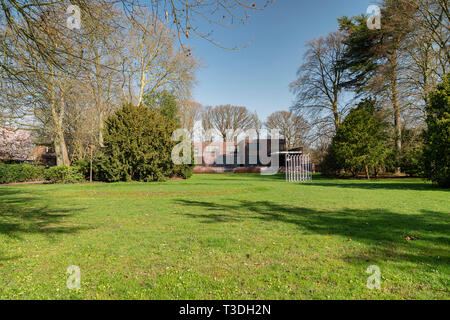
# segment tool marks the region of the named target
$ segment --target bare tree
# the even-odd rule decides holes
[[[194,79],[194,72],[197,65],[189,49],[183,44],[182,38],[196,35],[215,43],[208,32],[201,31],[199,20],[203,19],[214,25],[224,26],[237,21],[244,22],[248,17],[246,10],[260,9],[269,3],[261,5],[223,0],[212,2],[201,2],[194,0],[182,2],[152,0],[147,2],[132,0],[101,0],[94,2],[86,0],[24,1],[0,0],[0,16],[7,23],[0,25],[0,45],[1,105],[0,116],[5,123],[17,121],[22,126],[42,129],[54,143],[59,164],[70,164],[67,142],[71,145],[70,152],[77,150],[77,157],[82,157],[87,144],[91,144],[91,133],[80,142],[81,130],[87,130],[86,126],[80,125],[85,121],[98,123],[92,130],[98,137],[97,144],[102,145],[102,128],[104,119],[118,101],[117,88],[120,87],[126,100],[142,101],[143,94],[167,87],[187,94]],[[66,11],[73,4],[81,9],[82,25],[80,30],[68,28],[67,23],[70,13]]]
[[[131,53],[126,62],[129,73],[133,81],[128,81],[129,84],[137,83],[137,99],[136,104],[142,104],[144,94],[150,94],[161,88],[168,88],[174,90],[180,95],[187,97],[194,82],[196,69],[198,64],[190,52],[190,49],[184,49],[175,45],[176,37],[164,23],[156,19],[145,10],[135,10],[133,19],[129,21],[128,30],[126,37],[126,43]],[[129,87],[128,92],[134,92]],[[129,102],[133,97],[128,97]]]
[[[280,134],[286,141],[286,145],[288,149],[304,146],[305,139],[310,129],[308,122],[300,115],[295,114],[294,112],[282,111],[278,111],[271,114],[268,118],[265,124],[266,127],[271,130],[276,129],[280,130]]]
[[[205,130],[214,129],[219,133],[223,141],[230,141],[236,138],[240,134],[251,127],[253,116],[246,107],[241,106],[223,105],[212,108],[210,107],[206,108],[203,114],[203,122]]]
[[[337,31],[311,41],[307,45],[308,49],[305,54],[303,59],[304,61],[297,73],[298,79],[290,84],[290,88],[296,95],[296,100],[292,109],[298,112],[302,111],[308,113],[317,119],[328,122],[333,124],[336,131],[339,126],[342,117],[346,110],[346,106],[342,102],[342,84],[345,79],[345,75],[346,71],[337,67],[342,58],[345,48],[343,41],[344,37],[343,33]]]
[[[444,74],[448,71],[450,60],[450,52],[448,43],[450,38],[450,13],[448,0],[415,0],[417,4],[416,6],[417,10],[415,20],[416,25],[420,25],[422,29],[427,31],[428,37],[432,39],[432,41],[435,45],[433,48],[436,57],[438,57],[438,62],[441,68],[440,72]]]
[[[199,103],[191,101],[184,100],[179,102],[179,116],[182,127],[188,131],[192,137],[196,122],[201,120],[202,116],[202,112],[203,106]]]
[[[120,106],[120,97],[119,93],[121,82],[120,71],[120,65],[124,54],[123,50],[124,46],[124,35],[121,26],[121,21],[123,21],[123,13],[110,4],[100,2],[91,4],[90,8],[91,14],[102,18],[95,21],[89,20],[85,21],[83,28],[87,31],[84,40],[87,50],[85,55],[86,67],[83,71],[83,78],[87,80],[91,98],[94,103],[96,112],[91,112],[91,116],[93,116],[97,123],[95,133],[98,138],[94,145],[103,146],[103,137],[104,121],[107,116],[112,110],[113,106]]]
[[[65,136],[65,116],[69,98],[77,85],[77,78],[83,66],[68,58],[67,55],[77,55],[83,50],[76,38],[72,38],[60,28],[63,15],[56,7],[54,10],[44,13],[39,28],[31,29],[39,38],[41,44],[48,48],[53,48],[49,53],[59,50],[66,53],[66,55],[53,56],[46,59],[42,57],[34,43],[22,38],[17,38],[10,30],[4,37],[15,51],[11,56],[14,66],[18,73],[9,79],[25,92],[33,103],[29,108],[35,118],[45,127],[49,130],[54,144],[58,165],[70,165],[68,151]],[[55,61],[66,64],[64,70],[55,66]]]
[[[449,38],[450,40],[449,14],[448,1],[438,0],[401,0],[401,6],[405,9],[394,12],[402,20],[408,22],[408,32],[405,37],[403,49],[405,53],[404,58],[407,70],[406,77],[408,96],[411,101],[411,109],[423,119],[428,95],[435,86],[442,81],[443,77],[450,68]],[[385,3],[389,6],[389,0]]]
[[[256,111],[251,115],[250,128],[250,129],[255,130],[257,138],[259,139],[261,135],[261,131],[263,128],[263,124],[258,115]]]

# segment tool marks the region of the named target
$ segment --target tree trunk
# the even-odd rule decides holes
[[[93,148],[91,145],[90,152],[90,183],[94,182],[93,181]]]
[[[401,119],[399,97],[398,93],[397,74],[397,55],[396,51],[393,55],[393,59],[392,64],[393,64],[392,75],[392,101],[394,118],[395,136],[396,161],[397,163],[396,174],[400,174],[401,172],[400,164],[400,160],[402,148],[402,134]]]
[[[140,106],[143,100],[143,98],[145,87],[145,79],[146,77],[143,63],[144,63],[142,59],[141,61],[141,68],[140,73],[141,71],[140,80],[140,85],[138,101],[137,105]]]
[[[340,124],[340,119],[338,111],[337,100],[337,96],[336,94],[336,99],[333,103],[333,112],[335,125],[336,133],[338,129]]]
[[[104,137],[103,133],[104,127],[104,109],[103,92],[101,72],[100,54],[97,54],[96,59],[95,71],[96,73],[96,97],[97,111],[99,115],[98,124],[98,131],[99,129],[98,138],[98,142],[101,148],[102,147],[104,146]]]
[[[368,180],[370,180],[370,175],[368,166],[365,162],[365,171],[367,179]]]
[[[103,134],[104,128],[104,117],[103,112],[104,111],[100,110],[99,117],[99,137],[99,143],[100,147],[104,147],[104,132]]]
[[[57,164],[59,166],[65,165],[70,167],[69,157],[64,135],[63,123],[64,109],[64,101],[61,96],[59,103],[59,109],[58,104],[54,99],[52,105],[52,116],[53,124],[54,142]]]
[[[57,166],[61,166],[63,165],[70,166],[70,163],[68,155],[67,147],[65,141],[64,134],[58,129],[55,135],[54,142],[55,152],[56,154]]]

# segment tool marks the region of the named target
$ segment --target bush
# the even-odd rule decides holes
[[[409,175],[420,176],[424,176],[423,155],[423,150],[424,146],[423,141],[422,132],[418,133],[412,132],[414,130],[408,129],[404,129],[402,133],[402,151],[400,159],[400,164],[402,171]]]
[[[73,162],[72,166],[80,168],[79,169],[79,170],[86,180],[89,180],[90,176],[90,162],[86,160],[78,160],[74,162]]]
[[[389,151],[386,142],[385,124],[375,116],[375,106],[374,101],[368,99],[360,102],[357,108],[351,111],[340,126],[332,142],[332,157],[327,161],[336,161],[337,167],[352,173],[355,177],[360,172],[364,170],[368,179],[370,178],[370,169],[375,169],[383,165]],[[330,170],[335,165],[329,164]]]
[[[193,170],[194,166],[192,165],[183,164],[181,165],[176,165],[174,169],[173,176],[175,177],[179,177],[184,179],[188,179],[192,177],[193,173]]]
[[[425,144],[424,153],[425,173],[430,180],[442,187],[450,188],[450,75],[447,75],[443,81],[429,97],[429,102],[426,108],[427,118],[426,120],[428,129],[424,133],[424,138]]]
[[[151,110],[144,106],[137,106],[127,105],[108,118],[105,129],[103,155],[96,164],[96,176],[110,182],[121,181],[163,181],[174,175],[175,167],[171,157],[172,150],[175,145],[171,138],[172,133],[177,127],[176,121],[167,118],[156,110]],[[190,176],[188,169],[180,169],[180,175]]]
[[[331,143],[327,150],[327,152],[323,159],[319,164],[319,169],[322,174],[326,176],[335,176],[339,175],[340,171],[342,168],[338,165],[338,161],[337,161],[335,152],[332,144]]]
[[[0,184],[12,183],[21,182],[36,181],[44,179],[44,172],[45,168],[43,167],[34,166],[26,164],[2,164],[0,167]]]
[[[67,167],[69,166],[60,166],[56,167],[51,167],[45,171],[45,179],[53,183],[73,183],[80,182],[84,181],[84,177],[79,167],[75,166]]]

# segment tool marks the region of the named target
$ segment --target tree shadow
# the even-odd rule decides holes
[[[64,220],[75,215],[83,209],[76,208],[60,208],[58,207],[52,208],[47,205],[41,205],[43,197],[35,197],[39,194],[34,191],[32,195],[22,190],[18,190],[10,188],[0,188],[0,235],[15,239],[22,239],[25,234],[40,234],[46,236],[51,237],[61,234],[74,234],[89,227],[83,226],[79,226],[71,224],[67,224]],[[13,258],[4,258],[0,253],[0,261],[8,260]]]
[[[388,182],[381,180],[371,180],[371,182],[362,180],[358,182],[354,182],[351,180],[341,180],[337,182],[330,180],[321,179],[320,181],[315,180],[313,183],[314,186],[344,188],[371,190],[389,189],[387,190],[403,190],[426,191],[450,191],[449,189],[444,189],[432,184],[425,182],[419,183],[421,182]]]
[[[176,202],[187,207],[201,208],[202,213],[185,213],[186,216],[199,220],[203,223],[220,223],[254,221],[282,222],[296,226],[304,232],[312,234],[337,235],[344,237],[350,241],[360,241],[376,252],[370,254],[372,260],[376,257],[384,260],[394,254],[397,246],[407,250],[399,257],[404,260],[436,263],[434,254],[440,251],[440,263],[450,263],[450,258],[447,253],[450,246],[450,214],[427,210],[423,210],[418,214],[399,214],[389,210],[375,209],[362,210],[345,208],[334,212],[301,207],[283,205],[269,201],[247,201],[241,200],[231,204],[219,204],[211,202],[187,200],[183,199]],[[420,239],[413,241],[406,241],[404,236],[417,235]],[[360,257],[347,257],[347,259],[359,259]]]

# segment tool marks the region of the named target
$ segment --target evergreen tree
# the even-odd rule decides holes
[[[445,79],[429,97],[429,102],[426,109],[427,115],[427,129],[424,133],[425,146],[424,150],[425,166],[425,171],[428,178],[442,187],[450,188],[450,77],[448,74]]]
[[[370,167],[375,169],[382,165],[387,155],[388,151],[386,144],[386,136],[384,123],[375,117],[375,110],[374,101],[367,99],[359,103],[356,109],[352,110],[342,123],[333,140],[331,149],[339,167],[349,171],[355,176],[362,170],[364,170],[368,179],[370,179]]]
[[[148,107],[153,110],[157,110],[159,112],[168,119],[173,120],[179,122],[178,114],[179,112],[179,105],[177,101],[177,96],[173,92],[166,90],[161,90],[144,96],[144,104]]]
[[[105,179],[108,181],[162,181],[173,175],[175,167],[171,158],[171,153],[175,143],[171,138],[172,131],[176,130],[177,126],[174,120],[169,120],[157,111],[148,108],[144,106],[138,106],[126,105],[107,119],[104,140],[104,157],[102,165],[104,172]]]
[[[396,172],[400,174],[400,167],[402,152],[402,94],[404,90],[402,87],[404,75],[402,75],[404,62],[403,53],[405,42],[412,27],[411,16],[416,8],[410,1],[402,0],[383,0],[381,8],[382,27],[378,30],[369,30],[367,23],[367,17],[363,15],[351,18],[345,17],[338,19],[341,28],[347,35],[344,41],[347,49],[339,67],[351,70],[351,77],[343,86],[354,89],[359,93],[363,93],[367,96],[376,96],[389,102],[393,115],[396,164]],[[399,10],[406,14],[398,14]]]

